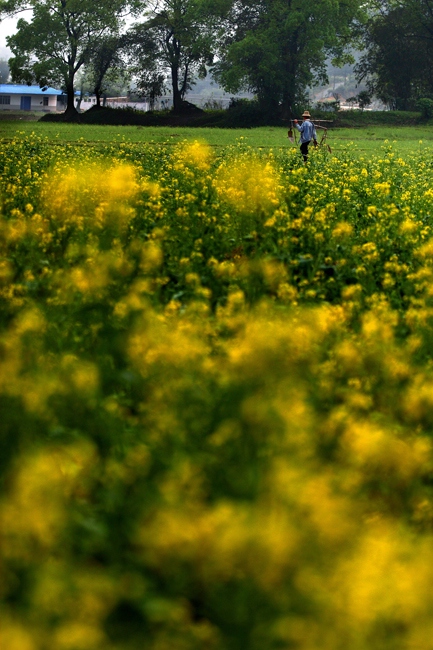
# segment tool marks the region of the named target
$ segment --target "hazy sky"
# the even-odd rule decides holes
[[[10,50],[6,46],[6,37],[13,34],[16,30],[16,24],[19,17],[30,19],[32,14],[30,10],[27,12],[21,12],[17,18],[6,19],[0,22],[0,58],[6,59],[10,58],[11,54]]]
[[[9,58],[10,54],[10,50],[6,46],[6,37],[14,33],[17,20],[15,19],[6,19],[0,22],[0,58]]]
[[[16,26],[17,18],[12,18],[10,19],[6,19],[0,22],[0,58],[8,59],[11,55],[10,50],[6,46],[6,37],[13,34],[15,32]]]

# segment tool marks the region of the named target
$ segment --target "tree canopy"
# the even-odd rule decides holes
[[[194,77],[204,77],[207,73],[207,67],[212,63],[217,50],[218,33],[221,26],[217,19],[220,14],[222,5],[218,3],[209,3],[202,0],[158,0],[152,5],[145,1],[143,7],[142,21],[135,24],[130,34],[130,48],[135,58],[135,65],[137,72],[138,85],[144,93],[152,96],[156,89],[162,90],[165,73],[168,71],[172,93],[174,111],[180,110],[186,93],[192,86]]]
[[[262,107],[273,115],[289,116],[294,105],[303,101],[307,87],[326,80],[326,62],[330,56],[342,62],[349,59],[346,50],[364,17],[364,4],[358,0],[92,0],[5,0],[0,0],[0,18],[28,9],[32,11],[31,20],[19,19],[16,33],[7,40],[13,54],[10,64],[13,80],[30,83],[61,85],[67,92],[69,114],[74,112],[74,80],[78,71],[85,67],[87,78],[92,78],[95,92],[100,95],[107,70],[118,70],[127,64],[138,89],[152,101],[170,85],[175,110],[182,110],[186,93],[198,78],[205,76],[210,68],[215,78],[230,94],[245,90],[255,93]],[[136,22],[125,34],[120,30],[121,14],[127,8],[135,14]]]
[[[67,93],[67,111],[69,115],[75,112],[74,97],[74,80],[76,74],[84,64],[89,62],[97,44],[107,34],[117,30],[121,12],[125,4],[125,0],[94,0],[90,2],[86,0],[1,0],[0,5],[0,17],[15,15],[19,12],[29,8],[32,12],[32,18],[28,21],[22,18],[17,22],[17,32],[6,40],[14,56],[9,61],[13,80],[27,83],[38,83],[42,85],[61,85]]]
[[[326,60],[329,54],[344,60],[344,51],[352,36],[354,28],[363,17],[360,0],[237,0],[233,3],[227,23],[226,37],[221,47],[221,59],[215,67],[216,79],[230,92],[248,90],[255,93],[264,109],[275,112],[281,109],[286,116],[290,113],[294,104],[303,100],[306,87],[316,82],[326,81]]]
[[[100,107],[102,94],[106,92],[110,85],[121,83],[125,84],[128,74],[125,63],[122,57],[122,52],[124,48],[124,38],[118,33],[110,33],[105,35],[96,42],[85,70],[85,79],[91,90],[96,95],[96,105]]]
[[[364,29],[364,53],[356,69],[358,79],[366,81],[370,91],[391,108],[405,110],[416,107],[416,99],[423,97],[433,97],[433,0],[382,0],[371,4],[372,13]]]

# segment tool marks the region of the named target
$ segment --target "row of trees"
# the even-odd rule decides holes
[[[174,110],[182,109],[185,94],[197,76],[205,76],[210,67],[214,77],[227,92],[246,90],[255,93],[263,109],[289,116],[294,104],[302,100],[307,86],[326,78],[325,62],[331,56],[344,62],[346,49],[363,19],[363,3],[359,0],[91,0],[0,0],[0,18],[16,15],[25,10],[31,10],[31,19],[19,18],[16,33],[7,40],[13,55],[9,63],[13,81],[49,85],[61,85],[68,95],[67,115],[75,113],[74,94],[78,72],[85,70],[97,96],[101,96],[105,78],[113,71],[127,68],[140,92],[151,99],[163,93],[166,78],[170,79]]]
[[[74,95],[78,72],[84,72],[99,102],[107,79],[126,70],[141,94],[152,100],[164,93],[166,81],[170,80],[174,111],[182,110],[185,95],[196,78],[205,76],[210,68],[214,78],[227,92],[236,93],[245,89],[255,94],[263,110],[289,118],[294,105],[304,100],[306,88],[326,81],[326,63],[330,57],[341,64],[351,59],[347,53],[354,44],[364,49],[356,68],[358,79],[367,83],[369,91],[391,107],[409,109],[415,98],[433,95],[433,0],[245,0],[91,0],[0,0],[0,19],[30,9],[32,18],[18,20],[16,33],[6,41],[14,54],[9,63],[13,81],[63,86],[68,96],[67,115],[75,114]]]

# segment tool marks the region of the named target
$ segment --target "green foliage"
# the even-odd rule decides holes
[[[85,77],[83,80],[90,88],[90,92],[96,96],[96,105],[100,107],[102,94],[105,94],[110,84],[120,83],[125,87],[129,79],[122,56],[122,49],[124,46],[124,39],[112,31],[109,34],[103,35],[94,43],[92,51],[85,69]]]
[[[30,22],[22,18],[17,22],[17,32],[6,40],[14,55],[10,61],[12,79],[17,82],[59,86],[66,90],[68,101],[67,112],[75,112],[74,82],[76,74],[84,64],[89,63],[96,45],[105,34],[116,29],[120,12],[125,4],[124,0],[116,0],[108,3],[104,0],[96,0],[90,4],[84,0],[32,0],[28,3],[21,0],[4,0],[0,5],[0,15],[14,15],[24,8],[32,10]]]
[[[391,108],[399,110],[414,110],[418,99],[433,93],[433,71],[432,58],[433,46],[432,29],[433,25],[432,18],[433,3],[429,0],[408,0],[404,2],[388,0],[381,3],[381,9],[373,12],[364,29],[364,54],[356,67],[358,79],[367,82],[369,90]]]
[[[170,70],[171,87],[174,111],[180,111],[187,91],[192,87],[194,76],[203,77],[207,75],[207,67],[212,63],[216,50],[216,36],[220,28],[218,17],[221,8],[216,4],[213,11],[208,3],[197,0],[165,0],[152,9],[148,8],[148,3],[143,3],[144,21],[133,26],[127,39],[139,90],[152,101],[163,92],[166,70]]]
[[[272,117],[265,112],[257,100],[241,99],[232,99],[227,110],[226,120],[227,126],[242,127],[253,127],[271,123]]]
[[[349,127],[360,127],[377,126],[390,127],[394,126],[395,128],[392,132],[392,139],[400,139],[400,132],[403,134],[402,128],[406,126],[416,126],[419,122],[419,112],[399,111],[372,111],[350,110],[348,111],[342,111],[338,114],[335,125],[346,128]],[[385,131],[381,138],[385,139],[390,136]]]
[[[360,92],[357,96],[357,100],[361,111],[363,110],[370,105],[372,100],[371,93],[366,90]]]
[[[326,79],[325,59],[329,52],[342,53],[351,33],[351,28],[354,20],[361,17],[360,4],[355,0],[348,2],[317,2],[308,0],[295,4],[272,0],[271,2],[235,3],[229,18],[230,24],[227,30],[227,38],[223,45],[220,60],[214,68],[218,80],[228,92],[236,92],[243,88],[256,93],[261,106],[269,113],[276,114],[282,110],[284,117],[289,118],[295,103],[302,103],[306,87]]]
[[[152,31],[145,26],[134,25],[124,37],[125,50],[129,63],[130,72],[136,83],[138,92],[149,101],[151,108],[153,108],[155,100],[166,91],[166,76],[164,67],[164,63],[161,59],[161,52],[159,44]]]
[[[325,102],[319,101],[317,102],[316,107],[319,111],[323,111],[327,113],[331,112],[335,114],[337,114],[340,109],[340,102],[337,98],[332,101]]]
[[[421,113],[421,117],[424,119],[429,119],[433,117],[433,100],[430,98],[422,98],[418,100],[417,104],[419,109]]]

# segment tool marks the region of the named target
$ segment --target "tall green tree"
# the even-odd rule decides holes
[[[370,92],[374,94],[391,108],[405,110],[414,108],[419,97],[428,96],[433,97],[433,0],[383,0],[371,4],[372,12],[364,27],[363,39],[364,43],[364,52],[356,68],[357,80],[366,82]]]
[[[304,99],[305,89],[315,83],[324,83],[327,79],[325,61],[331,55],[342,62],[345,58],[345,49],[351,41],[356,25],[364,18],[360,0],[234,0],[227,23],[226,36],[222,43],[220,60],[213,70],[217,79],[227,92],[251,91],[256,94],[262,108],[274,114],[280,112],[285,116],[289,115],[294,104]]]
[[[218,19],[224,10],[224,2],[209,2],[202,0],[158,0],[151,7],[146,1],[143,7],[142,21],[136,24],[131,32],[131,51],[134,52],[136,64],[142,69],[138,77],[142,88],[162,88],[164,76],[169,78],[173,97],[173,107],[176,112],[182,109],[185,95],[192,85],[194,77],[204,77],[207,72],[207,67],[213,63],[221,23]]]
[[[91,54],[89,63],[85,67],[85,78],[87,83],[96,97],[96,106],[100,107],[102,97],[111,86],[125,86],[129,78],[129,72],[123,57],[125,42],[125,38],[118,33],[105,34],[98,42],[96,42]]]
[[[125,36],[125,44],[126,54],[128,58],[128,68],[133,79],[138,94],[145,97],[149,102],[152,109],[156,99],[166,92],[166,83],[169,73],[167,67],[164,62],[160,57],[160,48],[157,40],[151,30],[146,29],[143,24],[136,24]]]
[[[117,31],[121,13],[125,5],[125,0],[48,0],[0,0],[0,17],[12,16],[26,9],[32,10],[31,20],[19,19],[16,33],[7,38],[7,43],[14,55],[9,61],[13,81],[46,85],[61,85],[67,94],[66,118],[72,119],[78,115],[74,102],[74,84],[75,76],[82,66],[89,62],[97,44],[107,34]]]

